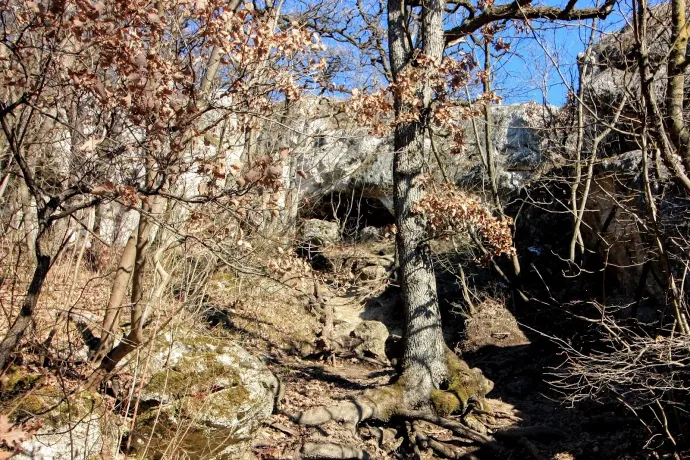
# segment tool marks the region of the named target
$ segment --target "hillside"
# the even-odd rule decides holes
[[[651,5],[607,0],[596,5],[474,1],[302,2],[218,0],[35,1],[7,0],[0,13],[0,459],[302,459],[690,459],[690,310],[690,135],[686,85],[690,36],[684,0]],[[562,108],[538,103],[502,104],[503,97],[526,83],[532,89],[551,80],[515,82],[514,61],[524,62],[530,77],[558,44],[560,30],[585,45],[568,75],[557,69],[570,93]],[[605,31],[613,14],[626,19],[620,31]],[[526,42],[542,50],[536,62],[527,62]]]

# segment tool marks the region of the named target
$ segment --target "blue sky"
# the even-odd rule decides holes
[[[532,101],[560,106],[565,102],[569,87],[577,81],[576,55],[583,51],[590,35],[592,21],[586,21],[580,24],[563,22],[533,21],[534,32],[529,31],[518,33],[507,31],[506,41],[511,43],[511,53],[496,61],[495,88],[503,99],[503,104]],[[344,58],[354,63],[350,71],[338,76],[337,82],[347,87],[367,87],[377,77],[372,68],[357,66],[357,53],[354,47],[337,43],[325,38],[324,42],[333,50],[338,50]],[[625,26],[625,17],[630,9],[630,0],[620,0],[609,17],[603,21],[598,21],[596,28],[599,34],[615,32]],[[332,17],[348,16],[355,8],[356,0],[333,0]],[[311,1],[323,5],[315,0],[286,0],[284,10],[308,8],[305,4]],[[567,0],[534,0],[533,5],[564,6]],[[597,0],[578,0],[576,8],[592,7],[597,4]],[[385,13],[379,19],[379,23],[384,29],[386,25]],[[374,0],[364,0],[365,5],[375,5]],[[510,0],[496,0],[497,5],[506,3]],[[447,21],[450,28],[453,24],[453,17]],[[483,59],[480,53],[477,57],[481,63]],[[649,3],[655,3],[659,0],[653,0]]]
[[[521,38],[514,40],[513,55],[505,57],[498,72],[496,86],[498,87],[505,103],[532,101],[560,106],[564,104],[569,88],[576,88],[577,76],[577,55],[583,51],[590,38],[592,21],[588,21],[584,24],[570,24],[563,22],[554,24],[546,22],[535,25],[535,34],[522,34]],[[627,6],[623,3],[619,3],[616,8],[606,20],[597,22],[597,36],[617,31],[625,26],[625,13]]]

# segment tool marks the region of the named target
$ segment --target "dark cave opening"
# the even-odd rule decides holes
[[[371,227],[382,228],[395,223],[394,217],[390,210],[384,205],[381,199],[369,196],[361,189],[353,189],[348,191],[327,193],[301,210],[299,217],[325,220],[338,222],[343,231],[343,238],[347,240],[355,240],[364,227]]]

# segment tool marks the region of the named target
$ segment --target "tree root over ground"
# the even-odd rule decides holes
[[[542,458],[535,446],[526,438],[561,437],[563,433],[553,428],[542,426],[515,427],[508,429],[500,429],[491,434],[485,434],[470,426],[461,418],[442,417],[429,410],[410,410],[405,407],[402,386],[395,384],[378,389],[367,391],[358,398],[354,398],[332,407],[318,407],[291,417],[294,422],[306,426],[319,426],[333,420],[350,427],[353,432],[358,424],[367,420],[377,420],[385,422],[401,422],[407,433],[408,441],[413,457],[417,457],[413,452],[419,452],[419,448],[431,449],[441,458],[465,458],[467,452],[460,448],[471,444],[486,448],[497,458],[505,458],[508,449],[501,441],[523,447],[536,459]],[[356,459],[369,458],[366,452],[358,447],[327,442],[309,442],[302,445],[302,457],[306,459]],[[424,433],[419,422],[424,422],[452,432],[451,440],[439,440],[431,434]],[[489,415],[486,411],[478,410],[484,414]]]
[[[497,453],[504,451],[500,445],[491,437],[478,432],[458,421],[437,416],[430,411],[417,411],[407,410],[404,406],[403,387],[397,383],[380,389],[367,391],[361,396],[331,407],[319,407],[301,413],[291,418],[296,423],[307,426],[319,426],[331,421],[339,422],[351,427],[353,431],[357,424],[369,419],[376,419],[386,422],[395,418],[410,422],[424,421],[452,431],[461,441],[474,443],[489,447],[493,451]],[[357,455],[366,455],[361,449],[353,450],[352,446],[347,446],[328,443],[308,443],[303,446],[302,457],[312,459],[320,458],[329,459],[352,459],[366,458]],[[448,458],[455,458],[448,455],[453,449],[422,434],[417,429],[411,431],[416,433],[419,440]],[[410,434],[409,439],[412,446],[415,442],[414,436]]]
[[[331,443],[320,443],[308,442],[303,445],[300,454],[304,460],[332,459],[337,460],[368,460],[370,457],[366,452],[359,448],[354,446]]]

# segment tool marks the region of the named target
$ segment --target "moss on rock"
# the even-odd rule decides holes
[[[435,410],[438,415],[445,417],[459,410],[461,406],[461,402],[455,394],[451,392],[440,390],[434,390],[431,394],[430,399]]]
[[[154,372],[142,391],[143,412],[138,415],[134,429],[130,434],[131,455],[137,458],[150,458],[162,455],[171,448],[184,453],[187,458],[237,458],[250,447],[249,441],[260,421],[271,413],[274,395],[271,390],[275,378],[260,360],[253,357],[229,339],[182,329],[175,334],[167,332],[154,347],[151,358]]]
[[[465,361],[461,359],[447,348],[445,356],[448,371],[447,384],[447,392],[455,396],[459,405],[450,412],[465,411],[471,401],[475,401],[481,405],[485,397],[493,388],[493,382],[485,377],[478,368],[470,368]],[[450,406],[446,403],[450,402],[446,396],[436,395],[443,410],[447,410]]]
[[[41,375],[36,373],[32,373],[28,372],[19,366],[11,366],[9,370],[5,374],[1,382],[3,394],[28,391],[29,389],[33,388],[40,379]]]

